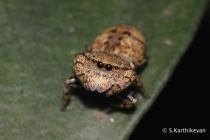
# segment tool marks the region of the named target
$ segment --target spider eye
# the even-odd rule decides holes
[[[97,60],[93,59],[92,62],[95,63],[96,61]]]
[[[112,65],[108,64],[106,66],[105,64],[105,68],[107,71],[111,71],[112,69]]]
[[[104,67],[102,62],[98,61],[100,62],[97,62],[97,67],[101,69],[102,68]]]

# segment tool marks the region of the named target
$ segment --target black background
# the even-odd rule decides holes
[[[207,104],[210,100],[209,96],[210,92],[210,60],[210,7],[209,3],[208,6],[199,26],[198,30],[195,35],[193,40],[190,45],[189,48],[179,62],[167,84],[153,105],[140,122],[135,129],[135,130],[128,140],[141,140],[154,138],[155,139],[166,137],[169,139],[176,138],[190,137],[191,138],[199,138],[197,139],[205,138],[210,135],[210,131],[209,127],[210,121],[207,121],[207,116],[210,111]],[[163,133],[162,130],[164,128],[176,128],[180,129],[184,128],[201,129],[206,129],[206,134],[194,134],[190,133],[180,134]]]

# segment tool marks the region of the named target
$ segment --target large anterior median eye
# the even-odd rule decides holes
[[[97,67],[101,69],[102,68],[104,67],[103,63],[99,61],[98,63],[97,61]]]
[[[107,71],[111,71],[112,69],[112,65],[108,64],[106,66],[105,64],[105,68]]]

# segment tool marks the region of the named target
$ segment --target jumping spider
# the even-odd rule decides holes
[[[92,48],[88,46],[85,53],[77,54],[74,58],[74,76],[67,79],[63,88],[63,99],[61,111],[65,110],[70,98],[71,88],[73,86],[78,85],[78,81],[86,90],[96,91],[99,93],[104,93],[108,97],[112,95],[116,95],[122,101],[117,107],[128,108],[132,107],[137,100],[134,96],[132,92],[126,94],[126,98],[122,98],[120,92],[129,86],[130,86],[133,81],[135,81],[138,87],[139,86],[143,96],[148,98],[148,96],[145,92],[143,85],[140,80],[140,77],[136,74],[135,69],[145,63],[147,59],[145,55],[145,46],[146,42],[142,34],[135,27],[126,25],[122,25],[107,29],[98,36],[96,38],[93,43]]]

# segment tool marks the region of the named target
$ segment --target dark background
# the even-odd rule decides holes
[[[210,131],[209,127],[210,121],[207,121],[207,116],[210,111],[207,104],[210,100],[209,96],[210,92],[210,52],[209,47],[210,49],[210,4],[208,4],[207,9],[204,13],[203,17],[199,25],[198,31],[196,33],[193,40],[190,44],[188,49],[179,62],[167,84],[160,94],[160,95],[155,102],[148,112],[147,112],[130,137],[129,140],[146,139],[154,138],[156,139],[164,137],[171,138],[181,138],[186,136],[188,137],[201,139],[203,137],[210,135]],[[190,133],[180,134],[175,134],[163,133],[162,130],[164,128],[179,128],[206,129],[207,132],[204,134],[194,134]]]

